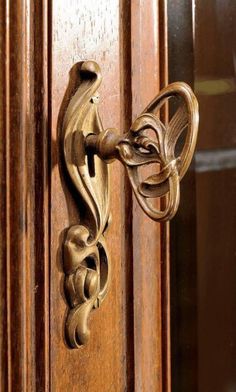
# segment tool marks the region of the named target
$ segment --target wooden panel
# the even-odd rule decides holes
[[[0,182],[5,189],[2,193],[0,238],[2,242],[0,270],[1,274],[0,291],[1,318],[0,322],[1,376],[0,389],[12,391],[125,391],[155,391],[165,387],[166,383],[162,377],[162,371],[167,365],[167,360],[162,368],[162,350],[165,344],[166,335],[162,334],[161,275],[160,225],[153,223],[143,215],[132,196],[129,184],[119,163],[112,164],[112,210],[113,218],[108,237],[112,263],[112,283],[107,297],[100,310],[91,315],[91,339],[87,345],[78,350],[70,350],[64,342],[64,324],[67,307],[63,291],[63,272],[61,254],[61,246],[65,230],[70,225],[78,222],[79,214],[76,203],[69,190],[60,163],[58,144],[58,133],[60,129],[59,110],[69,79],[69,71],[75,62],[86,59],[95,59],[101,66],[104,78],[100,91],[101,99],[100,111],[105,127],[112,126],[125,132],[130,127],[131,121],[146,105],[164,83],[165,76],[161,77],[166,72],[160,62],[159,51],[165,52],[165,43],[159,44],[159,32],[164,31],[165,23],[159,24],[159,16],[164,3],[148,0],[144,7],[143,3],[122,0],[97,2],[84,0],[53,1],[48,10],[47,1],[18,0],[13,3],[8,1],[0,5],[2,19],[0,48],[1,52],[1,80],[3,87],[1,92],[0,135]],[[49,275],[50,279],[50,311],[49,306]]]
[[[124,330],[126,346],[126,354],[125,358],[127,383],[127,391],[133,391],[135,387],[134,374],[134,325],[133,292],[133,238],[132,221],[133,217],[132,204],[132,190],[128,178],[124,169],[122,167],[121,192],[121,197],[123,201],[122,228],[125,234],[123,237],[123,258],[122,267],[124,279],[123,280],[123,289],[125,294],[123,299],[124,303]],[[131,63],[131,4],[132,0],[122,0],[120,3],[120,38],[121,86],[121,129],[125,132],[128,130],[132,121],[132,93],[131,88],[132,84]]]
[[[1,358],[1,390],[16,391],[32,391],[47,390],[47,339],[48,333],[47,316],[48,312],[47,303],[47,244],[48,240],[47,229],[48,224],[47,205],[47,131],[46,123],[47,111],[47,70],[44,66],[46,47],[44,38],[47,34],[45,23],[46,2],[40,1],[36,3],[28,1],[1,2],[1,59],[1,79],[3,88],[1,94],[1,152],[0,156],[1,196],[1,306],[0,340]]]
[[[162,364],[161,317],[161,260],[160,237],[160,225],[150,220],[141,210],[133,196],[133,252],[134,296],[134,324],[135,360],[135,391],[155,391],[162,390]],[[159,11],[158,2],[152,0],[148,0],[144,2],[140,1],[132,2],[131,12],[132,52],[132,114],[133,120],[142,111],[153,97],[159,92],[160,86],[159,45]]]
[[[121,61],[120,54],[121,40],[124,40],[124,35],[120,36],[120,12],[119,1],[105,1],[101,2],[83,1],[78,2],[74,0],[66,3],[62,1],[53,2],[52,17],[52,87],[51,91],[52,107],[52,121],[51,125],[52,133],[52,167],[51,190],[52,197],[51,228],[51,358],[51,389],[58,392],[67,390],[74,391],[122,391],[126,389],[126,378],[131,378],[128,382],[132,385],[132,376],[126,375],[131,371],[127,369],[126,356],[128,317],[126,311],[126,285],[131,283],[125,280],[124,264],[128,258],[125,254],[127,247],[125,238],[124,199],[121,195],[123,185],[120,180],[121,174],[120,162],[112,164],[111,173],[112,182],[111,187],[112,200],[111,204],[112,214],[112,223],[109,230],[107,241],[111,256],[112,274],[112,280],[108,295],[98,311],[94,311],[90,318],[91,336],[87,345],[76,350],[69,349],[64,342],[64,323],[67,310],[63,292],[63,281],[64,277],[61,262],[61,246],[64,230],[70,225],[78,222],[79,215],[75,201],[71,195],[64,180],[64,173],[60,171],[57,137],[60,125],[57,121],[60,107],[68,82],[70,68],[77,62],[86,59],[94,59],[100,64],[104,78],[100,91],[101,100],[100,111],[104,127],[112,126],[121,129],[124,123],[122,118],[124,109],[121,99],[126,94],[120,78],[121,68],[125,59]],[[126,79],[122,77],[123,84]]]
[[[6,77],[5,59],[6,53],[6,4],[2,1],[0,4],[0,20],[2,21],[0,25],[0,83],[1,87],[0,92],[0,187],[1,191],[0,204],[0,276],[0,390],[7,390],[8,386],[8,374],[7,351],[7,340],[6,336],[7,328],[7,292],[6,275],[7,265],[6,261],[7,257],[6,238],[6,85],[5,81]]]

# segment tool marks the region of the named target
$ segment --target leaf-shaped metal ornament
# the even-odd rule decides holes
[[[110,212],[109,197],[109,175],[108,164],[117,158],[125,167],[132,187],[139,204],[147,215],[155,221],[170,220],[176,213],[180,198],[180,181],[186,172],[192,159],[196,143],[198,128],[198,104],[196,98],[191,89],[187,84],[179,82],[174,83],[163,89],[136,119],[127,133],[121,135],[113,128],[104,130],[97,109],[98,99],[97,90],[101,82],[101,73],[98,65],[92,61],[87,61],[80,64],[78,71],[77,89],[70,101],[64,118],[63,129],[63,148],[66,167],[71,180],[84,203],[82,218],[78,225],[69,228],[64,246],[65,291],[69,307],[69,311],[66,326],[66,333],[70,347],[77,347],[87,341],[89,335],[88,322],[88,317],[92,309],[98,306],[107,293],[110,276],[109,260],[104,236]],[[172,98],[176,98],[180,103],[177,110],[167,124],[163,124],[159,117],[160,108]],[[155,164],[155,172],[145,177],[142,173],[141,168]],[[158,198],[166,198],[164,209],[158,208],[151,202]],[[180,152],[176,153],[176,146],[184,130],[185,135]]]
[[[70,227],[68,231],[64,245],[65,292],[69,307],[68,317],[66,323],[66,335],[67,341],[72,348],[78,347],[86,342],[89,336],[88,318],[92,309],[98,307],[106,295],[110,278],[110,272],[109,259],[106,247],[104,233],[106,229],[110,210],[109,187],[109,168],[107,164],[93,154],[87,154],[85,146],[85,139],[91,133],[99,135],[103,130],[97,108],[98,98],[97,90],[101,82],[101,72],[99,66],[91,61],[80,63],[77,72],[77,90],[69,102],[63,121],[63,148],[66,167],[74,186],[83,202],[83,212],[80,224]]]

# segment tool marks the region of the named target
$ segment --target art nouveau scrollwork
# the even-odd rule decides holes
[[[86,343],[90,333],[88,326],[88,318],[92,309],[99,307],[107,292],[110,278],[110,267],[108,254],[105,241],[105,234],[109,217],[109,168],[106,163],[95,156],[88,157],[85,148],[85,139],[89,133],[99,134],[103,129],[97,110],[97,98],[96,93],[101,81],[101,76],[99,68],[94,62],[81,63],[78,75],[78,89],[70,101],[65,114],[63,124],[63,148],[66,167],[69,175],[79,196],[78,208],[82,207],[81,216],[81,221],[68,229],[63,250],[63,260],[65,275],[65,292],[69,308],[66,324],[66,337],[69,344],[73,349]],[[83,200],[83,208],[81,202]]]
[[[109,201],[109,164],[116,158],[125,166],[130,182],[140,206],[149,217],[156,221],[170,220],[175,214],[179,204],[180,194],[179,183],[189,167],[195,149],[198,127],[198,106],[197,101],[190,87],[184,83],[179,82],[171,84],[162,90],[159,94],[136,119],[127,133],[121,134],[113,128],[103,130],[97,109],[98,103],[97,90],[101,82],[101,73],[98,65],[91,60],[80,64],[78,75],[79,81],[77,90],[70,100],[64,119],[63,128],[63,147],[66,166],[71,180],[84,203],[82,219],[77,225],[69,228],[64,245],[65,292],[69,307],[69,311],[66,324],[66,333],[68,341],[71,347],[77,347],[87,341],[89,335],[88,318],[92,309],[98,307],[107,293],[110,277],[110,265],[105,240],[107,222],[110,214]],[[158,113],[163,105],[173,97],[177,102],[178,109],[167,124],[163,124],[159,118]],[[158,198],[166,198],[165,209],[159,209],[151,202]],[[142,172],[142,167],[154,164],[154,171],[152,175],[145,176]],[[184,137],[181,141],[180,151],[176,153],[178,140],[183,133]]]

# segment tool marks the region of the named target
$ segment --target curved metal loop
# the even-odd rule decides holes
[[[190,88],[187,84],[180,82],[176,82],[163,89],[148,106],[140,116],[135,120],[125,138],[119,142],[118,148],[121,160],[126,167],[128,175],[137,199],[144,212],[151,218],[156,221],[169,220],[174,216],[178,208],[180,196],[179,186],[179,182],[186,172],[192,159],[196,144],[198,128],[198,104],[195,96]],[[155,113],[172,97],[181,98],[181,105],[167,124],[162,123]],[[140,166],[147,166],[156,162],[159,166],[155,168],[156,172],[143,180],[140,171]],[[176,144],[181,135],[187,127],[185,140],[181,152],[177,157],[175,154]],[[165,210],[159,209],[153,206],[152,199],[166,197]],[[151,129],[154,138],[145,133]]]
[[[115,159],[119,159],[126,168],[131,185],[138,201],[145,213],[152,219],[156,221],[170,220],[175,214],[179,205],[180,195],[180,181],[186,172],[192,159],[196,143],[198,128],[198,104],[196,98],[191,89],[187,84],[179,82],[174,83],[163,89],[136,119],[127,133],[121,135],[113,128],[103,130],[97,107],[98,103],[98,97],[97,90],[101,82],[101,74],[99,66],[94,61],[88,61],[77,64],[77,73],[76,88],[73,96],[69,101],[64,118],[62,143],[66,168],[70,179],[83,202],[83,208],[80,209],[81,217],[79,224],[69,228],[64,245],[65,292],[69,308],[66,324],[66,334],[68,343],[72,347],[78,347],[86,342],[89,336],[88,319],[90,312],[99,305],[106,296],[110,279],[110,269],[105,240],[106,233],[110,211],[109,201],[110,197],[108,164]],[[163,124],[158,115],[160,108],[172,98],[177,98],[180,102],[179,107],[167,124]],[[184,130],[186,130],[185,139],[180,153],[176,154],[176,145]],[[155,165],[154,174],[142,175],[142,167]],[[163,210],[155,206],[154,199],[166,198],[165,206]],[[80,200],[78,208],[82,205]]]

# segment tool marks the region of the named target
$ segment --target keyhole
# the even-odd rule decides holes
[[[92,153],[88,153],[88,168],[90,177],[95,177],[95,165],[94,154]]]

